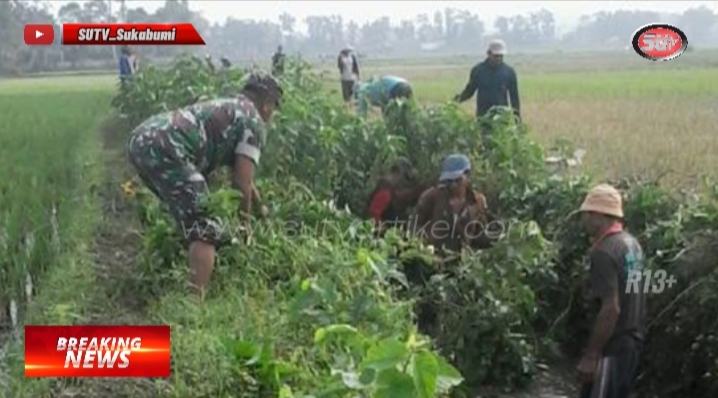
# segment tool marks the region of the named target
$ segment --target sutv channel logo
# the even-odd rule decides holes
[[[632,45],[635,51],[642,57],[654,61],[666,61],[674,59],[681,55],[686,50],[688,43],[685,33],[675,26],[668,24],[660,24],[656,23],[643,26],[636,31],[632,38]]]

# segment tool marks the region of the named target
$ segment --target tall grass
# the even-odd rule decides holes
[[[106,94],[101,92],[71,92],[46,90],[42,84],[28,80],[21,82],[5,82],[1,88],[0,105],[4,115],[0,121],[0,219],[0,282],[0,297],[6,306],[12,299],[19,304],[19,316],[22,317],[27,301],[25,283],[28,274],[38,287],[48,271],[58,267],[61,258],[75,249],[74,225],[86,206],[86,178],[93,161],[92,154],[96,147],[94,135],[99,118],[105,113],[108,106]]]

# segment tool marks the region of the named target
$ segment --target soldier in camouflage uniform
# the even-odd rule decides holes
[[[152,116],[141,124],[132,132],[128,147],[130,161],[143,181],[155,195],[167,205],[189,243],[189,257],[192,284],[202,296],[208,285],[213,267],[215,250],[221,239],[221,231],[216,221],[209,218],[201,209],[201,200],[209,192],[205,177],[221,166],[232,167],[232,183],[243,195],[240,211],[247,218],[253,204],[258,205],[259,197],[253,181],[255,169],[258,163],[265,136],[265,123],[270,120],[282,97],[282,91],[275,78],[255,74],[251,76],[238,97],[217,99],[197,103],[181,109]]]

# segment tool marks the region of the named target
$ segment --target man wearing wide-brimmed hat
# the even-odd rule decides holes
[[[600,183],[589,192],[577,213],[581,213],[583,223],[592,241],[590,256],[591,266],[589,276],[591,297],[599,309],[590,339],[578,367],[583,383],[581,398],[627,398],[630,394],[637,372],[645,331],[645,299],[641,282],[638,289],[627,289],[628,280],[643,271],[644,257],[642,249],[636,238],[623,229],[624,212],[621,194],[612,186]]]

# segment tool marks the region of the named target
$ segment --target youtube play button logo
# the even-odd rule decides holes
[[[54,38],[54,26],[51,24],[29,24],[24,26],[24,41],[26,45],[52,45]]]

